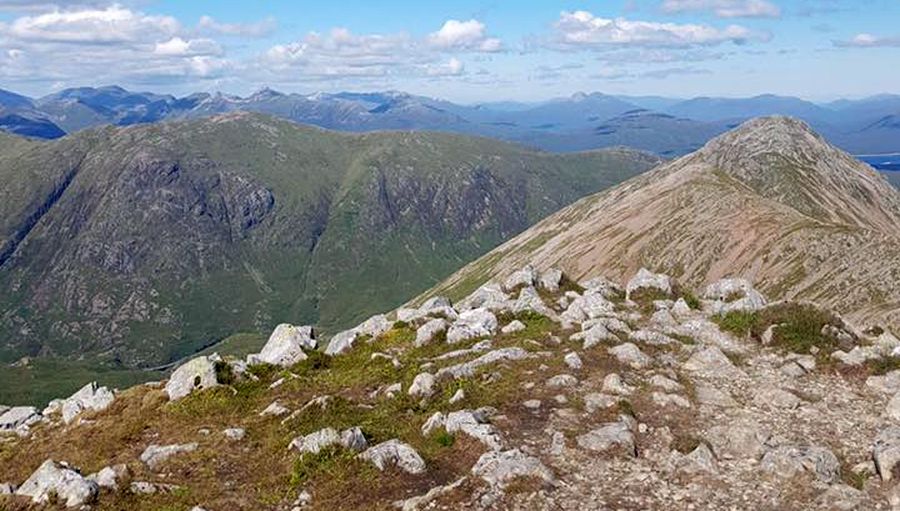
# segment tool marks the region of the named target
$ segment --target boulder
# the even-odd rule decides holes
[[[747,280],[740,278],[726,278],[711,284],[704,290],[703,297],[713,302],[710,306],[710,313],[715,314],[720,314],[732,311],[755,311],[766,307],[766,300]]]
[[[900,426],[889,426],[880,431],[876,437],[872,450],[876,469],[882,480],[886,482],[893,478],[893,472],[898,463],[900,463]]]
[[[421,347],[432,343],[439,334],[446,331],[448,327],[448,324],[446,320],[442,318],[436,318],[430,320],[418,328],[416,332],[415,347]]]
[[[30,497],[32,502],[42,504],[49,502],[52,496],[67,507],[78,507],[93,503],[96,499],[99,492],[99,487],[97,483],[86,479],[74,470],[51,460],[47,460],[16,490],[16,495]]]
[[[830,484],[840,480],[840,463],[836,456],[827,448],[819,446],[779,446],[766,452],[761,461],[759,466],[762,471],[767,472],[782,478],[787,479],[806,473],[812,474],[819,481]]]
[[[504,282],[503,288],[507,291],[512,291],[520,287],[534,286],[539,281],[539,273],[533,266],[529,265],[511,274]]]
[[[660,406],[674,406],[684,408],[690,408],[691,404],[689,400],[681,395],[655,391],[650,395],[653,402]]]
[[[634,418],[622,415],[618,422],[607,423],[598,428],[577,437],[575,442],[582,448],[597,452],[612,452],[633,457],[637,456],[637,452],[633,430],[635,426]]]
[[[575,370],[579,370],[583,367],[583,363],[578,353],[574,352],[568,352],[564,357],[564,363],[571,369]]]
[[[503,488],[518,478],[523,477],[531,477],[538,478],[549,484],[553,484],[555,479],[552,473],[538,458],[528,455],[517,449],[502,451],[489,451],[481,456],[471,470],[472,474],[482,479],[492,487]]]
[[[626,285],[626,299],[632,299],[633,294],[638,291],[648,289],[657,291],[664,295],[671,295],[673,286],[671,278],[664,274],[659,274],[651,272],[645,268],[641,268],[637,273]]]
[[[0,483],[0,496],[5,495],[14,495],[16,488],[13,484],[9,483]]]
[[[262,350],[255,358],[260,362],[285,367],[307,359],[304,350],[314,350],[317,346],[312,326],[296,326],[284,323],[278,325],[274,330]]]
[[[421,457],[412,447],[395,439],[391,439],[369,448],[358,455],[360,459],[371,462],[377,468],[381,471],[385,470],[388,466],[395,465],[402,470],[411,474],[420,474],[426,471],[425,462]]]
[[[5,411],[0,417],[0,432],[7,431],[14,431],[24,427],[25,428],[41,420],[42,416],[34,406],[15,406]]]
[[[652,359],[645,354],[635,345],[631,343],[624,343],[608,350],[608,353],[612,355],[620,362],[634,369],[642,369],[650,365]]]
[[[548,388],[556,388],[556,389],[572,387],[576,386],[578,383],[578,379],[572,375],[566,374],[560,374],[552,377],[547,380],[545,384]]]
[[[534,287],[524,287],[521,290],[517,299],[514,303],[512,308],[513,312],[518,313],[529,311],[539,314],[554,320],[558,319],[557,313],[547,306]]]
[[[340,443],[344,448],[356,451],[362,451],[367,448],[368,442],[360,427],[351,427],[341,432],[341,436]]]
[[[359,333],[354,329],[346,330],[334,335],[330,340],[324,353],[332,356],[341,354],[351,349],[359,336]]]
[[[129,472],[127,465],[123,464],[119,464],[114,466],[107,466],[96,473],[89,475],[86,479],[95,482],[100,488],[109,489],[114,491],[118,489],[118,481],[125,479],[128,476]]]
[[[539,281],[540,287],[552,293],[555,293],[559,291],[562,280],[563,274],[561,270],[555,268],[551,268],[541,273]]]
[[[610,373],[603,379],[602,390],[605,393],[622,396],[629,396],[636,390],[635,387],[625,384],[617,373]]]
[[[174,401],[185,397],[195,391],[210,388],[219,385],[216,369],[217,357],[200,356],[191,360],[179,367],[173,372],[165,386],[165,390],[170,400]]]
[[[237,441],[243,439],[246,435],[246,430],[242,428],[227,428],[223,430],[224,436],[229,439]]]
[[[457,307],[460,312],[478,308],[482,308],[496,312],[504,311],[509,309],[511,305],[509,296],[502,290],[500,286],[494,283],[489,283],[480,287],[459,303]]]
[[[140,460],[148,466],[151,470],[155,470],[166,461],[173,456],[180,454],[194,452],[198,447],[198,443],[190,443],[186,444],[175,444],[163,446],[153,444],[147,447],[140,456]]]
[[[802,401],[798,396],[793,393],[773,385],[764,385],[754,390],[754,405],[764,408],[772,408],[793,409],[800,405]]]
[[[598,410],[611,408],[618,403],[618,398],[607,394],[599,393],[588,393],[583,398],[585,409],[588,413],[593,413]]]
[[[685,388],[678,382],[660,374],[655,374],[650,378],[649,382],[651,386],[659,388],[668,392],[680,392]]]
[[[699,383],[695,387],[695,398],[698,404],[716,407],[726,408],[739,406],[738,404],[731,396],[727,390],[723,390],[707,384]]]
[[[874,391],[885,394],[897,394],[900,390],[900,370],[894,370],[882,375],[869,377],[866,381],[866,386]]]
[[[679,342],[663,333],[652,330],[642,329],[634,332],[631,335],[632,340],[648,345],[654,346],[658,346],[674,344]]]
[[[526,329],[526,325],[518,320],[514,320],[501,328],[501,332],[505,334],[509,334],[518,332]]]
[[[289,449],[298,451],[301,453],[317,454],[323,449],[330,446],[339,444],[341,440],[339,433],[334,428],[328,427],[307,435],[294,438],[289,445]]]
[[[587,280],[582,281],[578,284],[585,290],[585,293],[598,294],[605,298],[610,299],[621,295],[623,291],[620,286],[608,279],[602,276],[598,276]]]
[[[496,317],[490,310],[483,308],[479,308],[466,311],[460,314],[458,319],[453,324],[448,331],[447,336],[447,342],[453,344],[464,340],[490,336],[494,334],[498,327],[498,322]]]
[[[730,378],[745,376],[743,372],[735,366],[727,356],[716,346],[706,346],[695,353],[682,365],[685,370],[709,377]]]
[[[98,387],[96,381],[86,385],[63,402],[61,409],[63,422],[67,424],[71,423],[75,417],[85,410],[100,411],[104,410],[110,406],[115,398],[112,392],[105,387]]]
[[[584,295],[574,298],[567,308],[562,314],[560,318],[564,326],[568,326],[588,320],[615,314],[615,305],[601,294],[596,292],[585,292]]]
[[[436,375],[437,380],[466,378],[474,376],[476,370],[484,366],[494,364],[503,361],[508,361],[523,360],[529,356],[527,351],[520,347],[510,347],[490,351],[473,360],[440,369]]]
[[[704,474],[712,475],[718,473],[718,467],[715,457],[709,447],[705,443],[701,443],[695,449],[688,454],[681,457],[676,464],[676,474],[689,477]]]
[[[706,438],[717,458],[722,459],[758,459],[763,453],[764,446],[770,435],[767,431],[762,428],[759,424],[751,420],[739,419],[730,423],[713,426],[707,433]]]
[[[262,416],[281,416],[286,414],[290,412],[290,410],[282,405],[277,401],[274,401],[262,411],[259,415]]]
[[[408,390],[408,394],[413,397],[417,397],[426,398],[431,397],[434,393],[435,377],[430,373],[424,372],[417,375],[413,380]]]
[[[443,426],[448,433],[454,433],[461,432],[477,440],[489,448],[494,450],[498,450],[502,448],[502,439],[499,432],[493,425],[489,423],[485,413],[481,411],[461,410],[462,411],[452,412],[447,414],[443,422]]]

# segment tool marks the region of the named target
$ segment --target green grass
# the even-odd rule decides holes
[[[823,327],[827,325],[842,327],[842,321],[831,312],[809,304],[783,303],[770,306],[756,312],[732,311],[714,318],[722,329],[739,336],[749,336],[758,340],[770,326],[775,325],[773,332],[772,345],[787,352],[802,354],[809,354],[812,348],[818,348],[822,357],[826,358],[835,350],[841,347],[837,339],[829,335],[822,334]]]

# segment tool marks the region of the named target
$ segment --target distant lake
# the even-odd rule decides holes
[[[856,155],[855,157],[864,162],[879,170],[894,171],[900,171],[900,153],[895,153],[893,154],[869,155]]]

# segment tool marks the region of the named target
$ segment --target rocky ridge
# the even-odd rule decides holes
[[[112,392],[91,385],[42,411],[0,408],[0,482],[0,506],[90,506],[95,509],[158,509],[165,506],[210,509],[735,509],[900,509],[900,487],[895,485],[900,455],[900,341],[887,329],[873,326],[864,330],[831,311],[808,302],[769,301],[746,279],[722,279],[694,293],[673,277],[643,269],[622,285],[600,276],[576,283],[558,270],[539,271],[528,265],[496,283],[487,283],[456,304],[445,298],[375,317],[329,340],[322,352],[314,329],[280,325],[261,353],[242,359],[214,356],[197,358],[176,369],[168,381]],[[62,414],[75,403],[80,411],[66,420]]]
[[[872,168],[831,145],[801,121],[784,117],[753,119],[709,142],[701,149],[608,190],[583,199],[553,215],[469,265],[425,295],[463,296],[490,278],[507,275],[530,263],[541,269],[560,268],[577,280],[601,273],[620,280],[630,276],[642,266],[674,275],[686,286],[700,288],[726,277],[745,277],[766,295],[787,299],[812,301],[838,310],[859,324],[884,323],[900,329],[900,270],[894,262],[900,258],[900,193]]]

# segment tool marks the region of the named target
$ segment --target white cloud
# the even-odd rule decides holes
[[[487,37],[485,24],[477,20],[459,21],[451,18],[437,31],[430,34],[427,41],[433,47],[446,50],[470,50],[486,52],[496,52],[502,50],[502,43],[498,38]]]
[[[209,39],[192,39],[186,40],[179,37],[174,37],[168,41],[156,43],[153,54],[167,56],[198,56],[221,55],[223,50],[216,41]]]
[[[867,33],[861,33],[848,40],[839,40],[833,41],[833,45],[841,47],[870,48],[881,47],[900,47],[900,36],[878,36]]]
[[[155,37],[161,38],[174,36],[181,30],[181,26],[175,18],[167,16],[151,16],[129,10],[116,5],[101,9],[90,9],[75,11],[57,11],[36,15],[17,18],[9,25],[7,32],[11,37],[26,40],[47,42],[101,44],[118,43],[132,43]]]
[[[662,4],[662,11],[669,13],[676,13],[698,11],[708,11],[714,13],[717,17],[726,18],[752,17],[757,18],[776,18],[781,16],[781,10],[778,6],[767,0],[664,0]]]
[[[622,18],[611,19],[598,17],[587,11],[564,12],[555,24],[556,34],[555,44],[564,48],[572,49],[588,47],[603,48],[634,46],[683,48],[697,46],[711,46],[729,42],[737,44],[742,44],[754,39],[765,39],[765,37],[739,25],[730,25],[722,29],[702,24],[682,24],[645,21],[633,21]]]
[[[199,21],[197,28],[198,32],[206,34],[214,34],[231,36],[252,37],[263,37],[269,35],[277,29],[277,23],[275,19],[270,17],[260,21],[251,23],[222,23],[209,16],[202,16]]]
[[[458,76],[464,74],[465,70],[465,66],[461,61],[454,57],[444,64],[434,65],[426,65],[426,73],[430,76]]]

